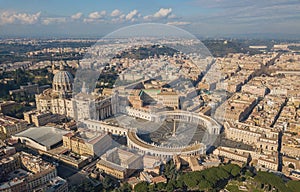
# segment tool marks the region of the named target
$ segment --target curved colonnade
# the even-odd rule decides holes
[[[121,127],[115,124],[110,124],[106,122],[102,121],[90,120],[86,120],[82,122],[87,125],[88,128],[97,131],[103,131],[111,133],[116,135],[127,136],[127,143],[128,147],[136,150],[144,154],[162,157],[163,158],[170,158],[174,156],[172,155],[177,155],[181,154],[186,155],[192,155],[203,154],[206,152],[206,148],[205,144],[201,143],[195,143],[190,145],[179,147],[171,147],[161,146],[153,144],[148,143],[144,141],[137,136],[137,129]],[[168,118],[174,120],[195,123],[202,126],[206,128],[209,134],[219,135],[221,131],[222,126],[213,119],[207,116],[195,113],[184,111],[176,110],[178,111],[167,111],[156,113],[154,118],[149,118],[157,122],[163,121]]]

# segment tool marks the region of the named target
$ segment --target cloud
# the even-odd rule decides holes
[[[172,9],[170,8],[168,9],[162,8],[152,16],[155,18],[164,18],[168,16],[170,13],[171,15]]]
[[[88,18],[84,18],[83,21],[85,23],[99,23],[104,21],[104,19],[94,19]]]
[[[179,22],[174,21],[176,22],[169,22],[165,24],[170,25],[180,26],[187,25],[191,24],[191,22],[178,21]]]
[[[17,20],[21,21],[22,24],[33,24],[37,22],[40,16],[41,12],[39,12],[35,14],[20,13],[16,15],[15,16]]]
[[[126,15],[124,14],[123,14],[118,17],[121,19],[125,19]]]
[[[71,19],[76,20],[80,19],[81,17],[82,19],[83,13],[79,12],[71,16]]]
[[[34,24],[38,22],[40,18],[41,12],[38,12],[34,14],[24,13],[20,13],[5,11],[6,12],[2,12],[0,16],[0,24],[10,24],[14,23],[27,24]]]
[[[105,18],[106,12],[105,10],[104,10],[100,12],[96,11],[97,12],[91,12],[88,16],[88,18],[84,18],[83,21],[85,23],[97,23],[103,21],[104,16]]]
[[[156,19],[160,19],[165,18],[171,15],[172,11],[172,8],[160,8],[159,11],[158,11],[152,15],[148,15],[143,18],[147,20]]]
[[[95,11],[97,12],[94,12],[90,13],[88,17],[91,19],[98,19],[102,18],[106,15],[106,11],[104,10],[100,12]]]
[[[171,14],[167,17],[170,19],[177,19],[178,18],[175,14]]]
[[[238,9],[248,7],[252,7],[254,6],[258,8],[269,7],[274,5],[281,6],[288,5],[292,5],[296,6],[299,5],[299,1],[297,0],[272,0],[274,1],[266,0],[246,0],[242,1],[224,0],[209,0],[211,1],[203,0],[195,0],[190,4],[193,6],[200,6],[204,8],[210,8],[215,9],[213,8],[222,9]]]
[[[113,17],[117,17],[117,16],[121,15],[121,11],[117,9],[116,9],[112,11],[110,15]]]
[[[200,6],[211,10],[209,14],[203,15],[198,15],[197,21],[202,20],[202,22],[210,23],[227,24],[242,24],[240,25],[248,24],[261,25],[273,23],[277,23],[281,21],[288,20],[299,20],[300,10],[300,5],[298,0],[292,0],[288,1],[284,0],[277,0],[271,1],[267,0],[253,1],[242,1],[220,0],[214,0],[210,1],[200,0],[196,0],[193,2],[194,6]]]
[[[138,15],[138,11],[136,9],[132,11],[126,15],[125,19],[128,20],[132,20],[133,21],[135,16]]]
[[[53,24],[65,23],[67,20],[65,17],[50,17],[42,19],[42,24],[46,25]]]
[[[126,17],[126,15],[124,14],[122,14],[117,17],[112,18],[112,20],[110,20],[114,23],[120,23],[124,21]]]

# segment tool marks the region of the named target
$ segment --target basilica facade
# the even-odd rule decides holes
[[[61,62],[60,70],[55,73],[53,79],[52,88],[46,90],[42,93],[36,95],[36,102],[37,110],[42,112],[46,111],[50,111],[54,114],[60,114],[78,120],[78,121],[86,119],[102,120],[115,114],[118,112],[118,96],[115,92],[112,96],[106,96],[106,97],[96,94],[92,94],[87,92],[83,85],[82,91],[77,94],[72,96],[72,92],[74,80],[72,75],[64,69],[63,65]]]

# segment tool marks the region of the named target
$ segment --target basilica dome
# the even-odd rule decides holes
[[[73,78],[71,74],[67,71],[60,70],[54,75],[53,82],[53,88],[55,91],[62,92],[60,91],[67,92],[71,92],[72,90]]]

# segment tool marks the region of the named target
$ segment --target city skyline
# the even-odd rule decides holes
[[[0,191],[25,192],[39,191],[52,192],[83,192],[104,191],[119,192],[216,191],[299,192],[300,184],[300,0],[294,0],[251,0],[184,0],[147,1],[131,0],[88,0],[50,0],[0,0],[1,5],[0,12]]]
[[[248,1],[216,0],[207,2],[202,0],[174,1],[148,1],[140,2],[135,0],[125,1],[116,0],[107,2],[105,1],[91,1],[87,2],[79,1],[42,1],[30,0],[25,2],[18,0],[14,1],[0,0],[2,7],[0,10],[0,36],[7,37],[101,37],[119,28],[135,24],[146,23],[158,23],[174,25],[184,29],[195,35],[203,37],[230,37],[287,38],[297,38],[300,33],[300,27],[298,24],[300,20],[300,3],[296,1]]]

